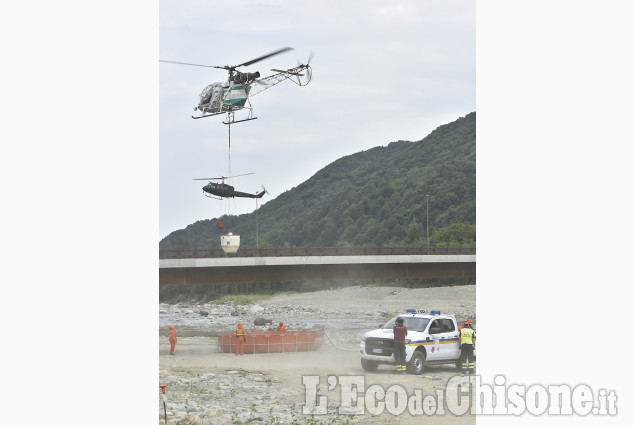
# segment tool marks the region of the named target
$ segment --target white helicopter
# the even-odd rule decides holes
[[[256,119],[253,115],[253,110],[249,98],[285,80],[289,80],[300,86],[305,86],[311,81],[312,71],[310,64],[314,52],[310,53],[307,63],[286,70],[272,69],[276,73],[267,77],[260,78],[261,74],[257,71],[253,72],[240,72],[237,68],[250,65],[273,56],[291,50],[291,47],[285,47],[275,51],[235,66],[216,66],[161,60],[159,62],[224,69],[228,71],[228,80],[223,83],[218,82],[207,85],[200,94],[198,105],[194,107],[194,111],[200,111],[200,115],[191,117],[197,119],[227,113],[228,121],[223,124],[229,124]],[[244,109],[248,110],[247,118],[235,120],[234,113]]]

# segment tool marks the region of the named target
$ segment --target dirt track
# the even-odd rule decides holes
[[[444,415],[422,415],[420,410],[407,408],[396,417],[388,411],[388,396],[383,414],[373,415],[366,408],[363,415],[352,415],[350,410],[341,406],[342,389],[346,389],[345,379],[362,379],[363,391],[355,397],[363,397],[371,386],[375,384],[387,391],[394,384],[401,385],[409,397],[416,393],[420,397],[436,397],[437,391],[445,389],[447,384],[456,374],[455,368],[449,365],[430,367],[421,376],[395,375],[393,367],[381,366],[377,372],[369,373],[361,369],[357,347],[363,330],[340,329],[336,326],[325,330],[335,343],[327,342],[320,351],[299,353],[251,354],[240,356],[218,351],[217,338],[206,336],[179,337],[175,354],[170,356],[168,339],[162,336],[159,349],[160,361],[160,382],[167,385],[167,397],[168,423],[186,425],[227,423],[278,424],[295,423],[346,423],[405,424],[433,420],[440,424],[474,424],[476,419],[469,414],[456,416],[446,410]],[[310,305],[319,314],[337,317],[353,317],[372,311],[376,316],[370,316],[369,321],[379,321],[385,313],[397,314],[409,307],[435,309],[454,314],[460,319],[473,316],[475,309],[475,286],[462,286],[408,290],[403,288],[369,288],[351,287],[333,291],[278,296],[259,303],[264,308],[276,308],[282,312],[288,306]],[[302,413],[308,397],[311,401],[320,402],[303,383],[303,377],[316,380],[318,395],[327,396],[326,414],[311,416]],[[160,422],[163,423],[163,405],[160,401]]]

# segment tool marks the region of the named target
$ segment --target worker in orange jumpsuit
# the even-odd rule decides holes
[[[282,333],[286,332],[286,326],[282,323],[284,322],[280,321],[278,327],[277,326],[277,331],[278,333]]]
[[[243,326],[242,322],[238,322],[238,326],[235,331],[236,339],[235,351],[235,355],[243,355],[244,349],[244,343],[246,340],[246,335],[245,337],[246,332]]]
[[[177,342],[176,331],[173,325],[169,325],[169,341],[171,345],[170,351],[170,355],[174,355],[174,353],[175,347]]]

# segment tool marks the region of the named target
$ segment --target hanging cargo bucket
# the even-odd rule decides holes
[[[240,235],[235,235],[230,232],[230,233],[221,236],[221,247],[225,253],[236,253],[240,246]]]

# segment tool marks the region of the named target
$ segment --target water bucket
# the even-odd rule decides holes
[[[236,253],[240,246],[240,236],[232,234],[233,233],[229,233],[221,236],[221,247],[225,253]]]

